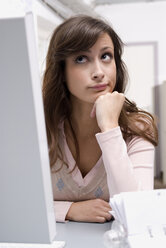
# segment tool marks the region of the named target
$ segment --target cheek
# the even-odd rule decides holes
[[[109,70],[109,76],[111,88],[110,91],[111,93],[114,89],[116,84],[116,73],[117,75],[116,70],[116,66],[115,65],[111,67],[111,70]]]
[[[66,70],[66,81],[67,87],[70,93],[74,94],[78,93],[81,86],[80,87],[80,83],[82,86],[81,81],[81,73],[74,69],[69,69],[71,70]]]
[[[116,64],[114,62],[113,72],[115,81],[116,83],[116,76],[117,72],[116,68]]]
[[[71,87],[75,85],[77,85],[82,82],[85,77],[86,79],[86,76],[83,70],[81,70],[77,68],[71,68],[71,69],[66,71],[66,78],[67,84],[71,86]]]
[[[73,80],[73,83],[76,79],[77,81],[77,77],[78,79],[80,74],[79,72],[80,71],[73,67],[68,67],[66,70],[66,79],[68,82],[72,82]]]
[[[66,69],[65,73],[66,81],[66,82],[68,89],[71,89],[69,88],[73,86],[72,85],[75,80],[75,75],[74,70],[70,67],[68,66]]]
[[[116,66],[115,65],[111,67],[111,70],[110,68],[108,72],[109,78],[110,78],[112,82],[116,82],[116,73],[117,75],[116,70]]]

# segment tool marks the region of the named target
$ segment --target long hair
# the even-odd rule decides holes
[[[124,93],[127,81],[127,72],[124,64],[121,58],[122,54],[123,43],[111,26],[104,21],[100,19],[84,15],[80,15],[72,17],[64,22],[56,28],[52,36],[50,43],[46,60],[46,68],[43,80],[43,96],[45,116],[47,134],[50,160],[50,165],[53,166],[58,158],[65,164],[63,154],[58,142],[60,133],[58,126],[61,121],[67,119],[75,142],[75,147],[77,156],[76,163],[79,159],[79,148],[76,136],[70,119],[71,111],[71,106],[69,96],[70,94],[66,85],[65,72],[65,61],[67,57],[81,51],[86,51],[94,45],[101,34],[106,32],[110,37],[114,45],[114,52],[116,67],[116,84],[114,90],[120,92]],[[151,114],[138,108],[135,103],[130,101],[126,97],[119,119],[119,124],[121,128],[124,140],[135,135],[140,136],[149,141],[153,144],[157,146],[157,129],[154,118]]]

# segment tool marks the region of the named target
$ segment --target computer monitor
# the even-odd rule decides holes
[[[50,172],[49,163],[47,142],[45,126],[43,106],[41,89],[41,85],[39,77],[35,36],[32,13],[29,13],[22,17],[14,18],[0,19],[0,242],[27,243],[51,243],[55,237],[56,233],[56,226],[53,205],[53,199]]]

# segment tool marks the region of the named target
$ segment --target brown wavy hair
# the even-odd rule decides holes
[[[43,80],[43,96],[45,116],[47,134],[49,150],[50,162],[51,167],[53,166],[58,158],[64,163],[63,154],[58,142],[60,133],[58,126],[61,121],[67,119],[71,129],[75,143],[76,153],[77,155],[76,164],[79,160],[79,148],[76,136],[70,119],[71,111],[71,106],[69,96],[70,94],[65,81],[65,61],[67,57],[81,51],[85,51],[92,47],[96,42],[99,36],[103,33],[107,33],[110,37],[114,45],[114,52],[116,67],[116,85],[113,91],[116,91],[124,93],[127,81],[127,72],[121,57],[122,53],[123,43],[111,26],[106,22],[101,19],[83,15],[75,16],[68,19],[57,27],[54,32],[51,39],[46,60],[46,68]],[[149,113],[138,108],[134,102],[132,102],[126,98],[119,118],[119,125],[120,125],[124,140],[135,135],[142,137],[156,146],[158,141],[157,129],[154,117]]]

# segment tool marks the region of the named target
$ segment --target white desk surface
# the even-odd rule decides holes
[[[97,223],[91,223],[73,222],[69,221],[71,222],[63,223],[57,223],[57,235],[55,240],[62,240],[66,242],[66,248],[93,248],[104,248],[103,240],[103,236],[106,231],[110,230],[112,222],[108,222],[103,224]]]

